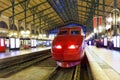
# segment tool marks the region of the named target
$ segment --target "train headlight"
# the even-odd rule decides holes
[[[55,45],[55,48],[58,49],[62,49],[62,46],[60,45]]]
[[[78,48],[78,45],[71,45],[67,48],[70,49],[74,49]]]

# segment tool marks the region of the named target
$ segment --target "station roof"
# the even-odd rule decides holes
[[[61,26],[71,23],[75,23],[79,24],[86,25],[86,28],[89,32],[92,28],[92,22],[93,16],[98,15],[96,16],[101,16],[106,17],[111,11],[114,7],[114,2],[115,0],[0,0],[0,14],[2,14],[10,18],[13,17],[13,10],[12,12],[13,6],[14,6],[14,18],[19,21],[25,21],[26,18],[26,23],[30,23],[35,26],[40,28],[41,29],[48,31],[55,29],[56,27],[59,28]],[[120,7],[120,0],[116,0],[117,2],[117,6],[119,10]],[[12,6],[12,1],[14,1],[14,5],[13,4]],[[25,10],[26,12],[26,17],[25,14]],[[33,18],[34,15],[34,20]]]

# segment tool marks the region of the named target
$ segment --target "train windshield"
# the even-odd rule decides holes
[[[79,35],[80,33],[80,31],[74,30],[72,30],[71,33],[71,35]]]
[[[61,31],[57,34],[59,35],[63,35],[67,34],[67,31]]]

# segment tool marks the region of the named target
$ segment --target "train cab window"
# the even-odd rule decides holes
[[[67,31],[61,31],[57,34],[59,35],[63,35],[67,34]]]
[[[71,31],[71,35],[76,35],[80,34],[80,31],[78,31],[74,30],[76,31]]]

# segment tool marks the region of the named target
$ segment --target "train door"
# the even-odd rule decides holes
[[[5,39],[4,38],[0,38],[0,52],[5,52],[6,49],[5,44]]]

